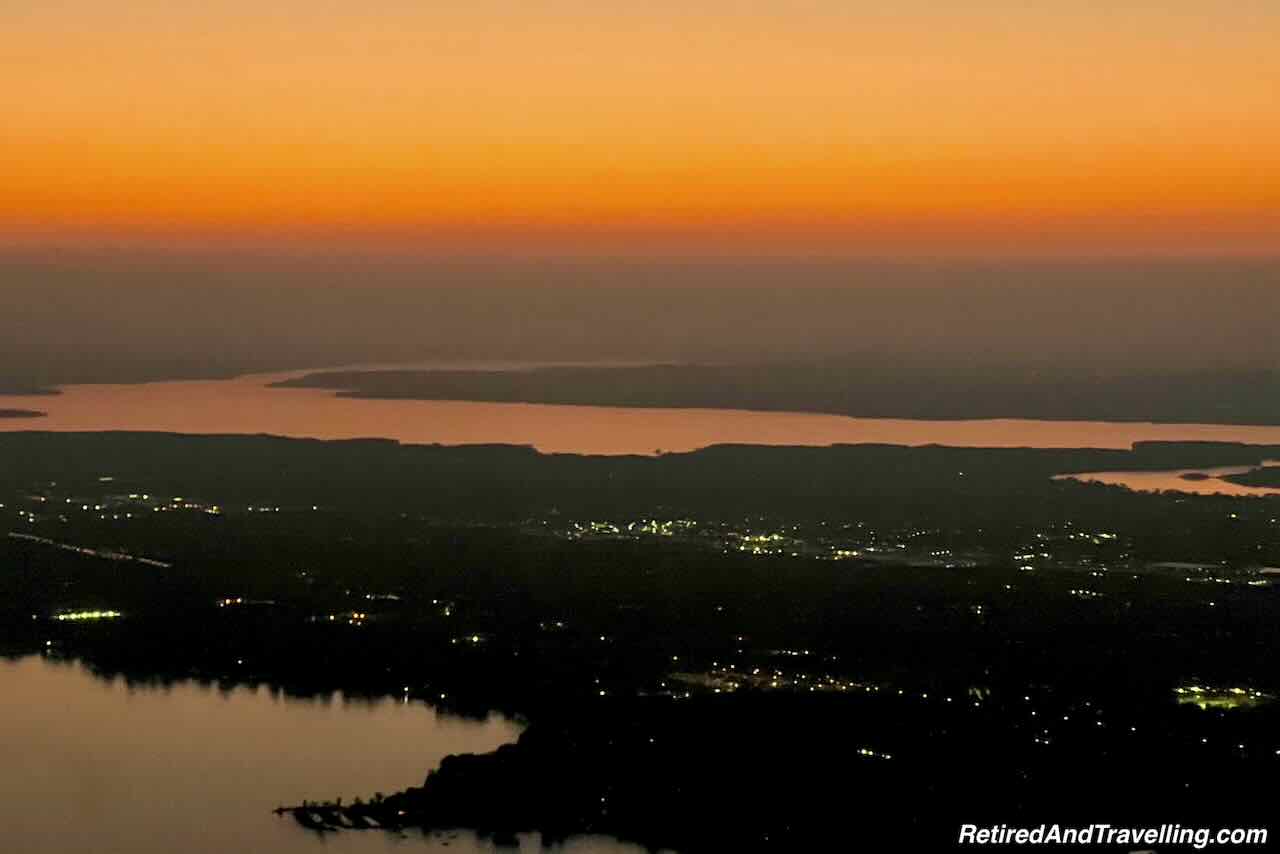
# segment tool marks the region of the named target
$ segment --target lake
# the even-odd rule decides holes
[[[496,715],[481,722],[441,713],[418,701],[290,698],[262,686],[227,690],[187,680],[169,685],[129,685],[123,678],[101,679],[80,663],[39,656],[0,659],[0,824],[4,829],[5,850],[23,854],[64,854],[75,850],[105,854],[218,854],[268,851],[274,854],[380,854],[384,852],[488,852],[500,849],[468,832],[398,835],[377,830],[318,835],[270,812],[277,804],[389,793],[417,784],[448,753],[490,751],[520,735],[519,723]],[[642,851],[610,840],[582,838],[557,850],[618,854]],[[524,850],[541,850],[532,836],[521,840]]]

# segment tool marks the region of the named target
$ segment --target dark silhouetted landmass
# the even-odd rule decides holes
[[[706,408],[809,412],[865,417],[924,419],[981,419],[998,418],[1280,425],[1280,371],[1226,371],[1154,375],[1088,375],[1077,371],[953,368],[904,364],[882,359],[843,359],[755,365],[669,365],[634,367],[558,367],[519,371],[359,371],[321,372],[282,382],[281,387],[332,388],[347,397],[506,402],[634,407]]]
[[[36,384],[28,384],[12,381],[5,382],[4,376],[0,375],[0,397],[9,396],[52,396],[60,393],[57,389]]]
[[[477,715],[497,708],[529,722],[519,742],[487,755],[451,757],[404,793],[333,792],[334,802],[293,811],[303,827],[476,828],[500,843],[525,830],[549,840],[595,832],[684,851],[797,850],[842,843],[871,850],[951,850],[959,823],[1099,822],[1122,804],[1125,823],[1255,827],[1269,814],[1280,718],[1280,598],[1267,567],[1280,566],[1275,498],[1151,494],[1050,478],[1058,472],[1252,465],[1280,455],[1280,448],[1221,443],[1142,443],[1130,451],[864,446],[813,448],[730,446],[651,457],[548,456],[526,448],[407,446],[388,441],[331,442],[274,438],[22,432],[0,435],[0,498],[8,528],[0,537],[0,650],[83,660],[105,678],[281,686],[289,694],[393,696]],[[69,612],[109,608],[113,619],[57,619]],[[263,812],[301,796],[283,791]]]
[[[1271,487],[1280,488],[1280,465],[1272,465],[1257,468],[1249,472],[1233,475],[1224,476],[1222,479],[1242,485],[1260,487]]]
[[[608,834],[659,850],[700,851],[797,850],[843,843],[853,850],[895,851],[909,838],[914,850],[943,851],[956,848],[955,833],[964,822],[1000,823],[1002,814],[1033,826],[1041,822],[1092,823],[1091,815],[1122,803],[1131,820],[1160,825],[1160,804],[1186,809],[1186,819],[1208,823],[1267,814],[1266,794],[1245,782],[1254,774],[1223,753],[1190,759],[1162,748],[1169,733],[1196,726],[1196,712],[1154,699],[1140,717],[1149,736],[1082,708],[1078,723],[1055,749],[1002,724],[1023,710],[965,702],[955,710],[921,708],[920,698],[891,695],[808,697],[737,693],[721,697],[699,695],[673,704],[667,697],[625,702],[603,700],[549,724],[535,722],[516,743],[485,755],[450,755],[418,788],[351,806],[301,810],[335,828],[339,814],[358,827],[372,820],[387,829],[474,827],[497,842],[527,831],[540,832],[544,846],[580,833]],[[1256,737],[1273,714],[1245,714],[1230,730]],[[1098,773],[1127,761],[1142,769],[1146,784],[1138,794],[1125,774]],[[1214,774],[1214,784],[1199,778],[1200,773]]]
[[[17,419],[45,417],[46,413],[32,410],[16,409],[4,409],[0,408],[0,419]]]
[[[856,511],[886,515],[928,510],[942,514],[966,514],[992,501],[992,515],[1021,513],[1020,497],[1059,495],[1070,486],[1049,479],[1058,474],[1113,470],[1158,470],[1256,464],[1280,454],[1280,447],[1211,442],[1141,442],[1131,450],[1079,449],[909,447],[873,444],[820,447],[721,446],[653,457],[544,454],[528,447],[406,445],[390,440],[321,441],[260,436],[187,436],[141,433],[63,433],[32,431],[0,435],[0,454],[5,458],[4,480],[17,485],[40,478],[65,481],[91,473],[129,477],[150,485],[152,491],[182,496],[195,485],[214,484],[226,504],[253,501],[376,509],[407,509],[462,518],[510,519],[558,508],[567,513],[645,512],[661,506],[673,511],[724,514],[760,512],[824,518]]]

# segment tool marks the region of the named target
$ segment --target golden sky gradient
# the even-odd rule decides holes
[[[156,242],[226,240],[341,241],[446,250],[586,250],[865,254],[1280,254],[1280,4],[1270,0],[1142,0],[1119,4],[984,0],[968,3],[801,0],[790,2],[615,3],[580,0],[485,0],[448,4],[404,0],[175,3],[170,0],[62,0],[0,7],[0,153],[0,234],[8,244],[131,239]]]

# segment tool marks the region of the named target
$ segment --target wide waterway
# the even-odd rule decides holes
[[[24,854],[62,854],[79,851],[101,854],[222,854],[229,852],[271,852],[275,854],[373,854],[381,852],[492,852],[495,846],[468,832],[430,834],[353,831],[320,836],[270,812],[277,804],[394,792],[419,783],[448,753],[489,751],[518,737],[520,725],[497,715],[481,722],[443,714],[418,701],[289,698],[262,686],[225,689],[188,680],[163,686],[128,684],[123,678],[101,679],[79,663],[40,656],[0,659],[0,824],[4,850]],[[563,851],[634,852],[642,850],[606,839],[573,839]],[[539,850],[532,837],[522,840],[525,850]]]
[[[260,434],[319,439],[385,438],[416,444],[507,444],[532,446],[544,452],[616,455],[690,451],[716,444],[828,446],[834,444],[880,443],[913,446],[933,444],[961,447],[1126,448],[1139,441],[1215,441],[1280,445],[1280,426],[1034,420],[1030,419],[924,420],[849,417],[825,414],[734,410],[632,408],[453,401],[383,400],[342,397],[327,389],[269,388],[271,383],[307,372],[250,375],[223,380],[65,386],[58,395],[0,397],[5,408],[45,411],[47,417],[0,419],[0,431],[153,431],[192,434]],[[1263,494],[1269,491],[1232,486],[1220,480],[1190,481],[1171,476],[1160,483],[1189,492],[1229,491],[1235,494]],[[417,365],[413,367],[512,369],[522,364]],[[1097,479],[1128,485],[1118,472]]]
[[[65,386],[58,395],[0,397],[6,408],[45,411],[47,418],[0,420],[0,430],[103,431],[155,431],[194,434],[261,434],[322,439],[389,438],[408,443],[457,445],[491,443],[529,445],[550,453],[609,454],[650,454],[659,449],[676,453],[724,443],[821,446],[844,443],[935,444],[964,447],[1127,448],[1137,441],[1222,441],[1280,445],[1280,426],[1034,420],[1030,419],[926,420],[850,417],[824,414],[735,410],[631,408],[453,401],[382,400],[341,397],[326,389],[270,388],[269,384],[307,372],[250,375],[223,380]]]

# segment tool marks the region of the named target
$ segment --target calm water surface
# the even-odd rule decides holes
[[[49,417],[37,419],[0,419],[0,430],[103,431],[157,431],[196,434],[270,434],[292,437],[331,439],[382,437],[410,443],[455,445],[485,443],[531,445],[545,452],[592,454],[651,454],[658,450],[680,452],[723,443],[821,446],[844,443],[935,444],[969,447],[1128,448],[1138,440],[1196,440],[1280,444],[1280,426],[1187,425],[1006,419],[954,421],[860,418],[821,414],[701,409],[653,409],[443,401],[345,399],[323,389],[271,389],[269,383],[305,372],[285,374],[253,375],[227,380],[67,386],[59,396],[19,396],[0,398],[6,407],[45,411]],[[510,365],[471,365],[483,368],[514,367]]]
[[[0,850],[22,854],[177,854],[218,854],[258,852],[277,854],[380,854],[384,852],[488,852],[496,849],[469,833],[399,836],[379,831],[317,835],[269,812],[278,804],[394,791],[420,784],[427,771],[449,753],[489,751],[518,737],[519,724],[496,716],[480,722],[442,714],[421,703],[345,701],[338,695],[327,701],[286,698],[263,688],[242,687],[226,692],[192,682],[131,688],[123,679],[103,680],[76,663],[33,656],[0,661]],[[603,839],[579,839],[559,851],[636,852],[642,850]],[[541,850],[527,837],[524,850]]]
[[[1088,482],[1122,486],[1136,491],[1155,492],[1171,491],[1198,494],[1213,494],[1233,496],[1257,496],[1280,495],[1280,489],[1239,484],[1221,479],[1225,476],[1246,473],[1261,467],[1272,467],[1280,465],[1280,461],[1269,460],[1264,462],[1264,466],[1230,466],[1159,471],[1114,471],[1059,475],[1054,479],[1070,479]],[[1204,478],[1186,479],[1185,475],[1202,475]]]

